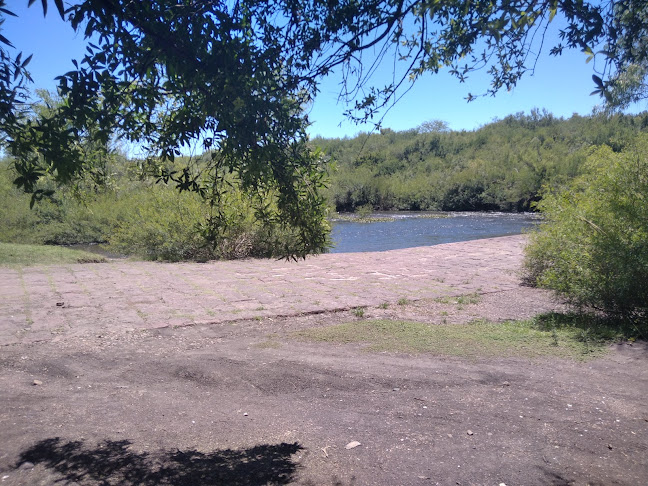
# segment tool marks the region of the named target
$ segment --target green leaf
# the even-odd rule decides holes
[[[33,54],[31,54],[25,59],[26,60],[22,63],[21,68],[25,68],[30,62],[32,60]]]
[[[555,16],[557,12],[557,8],[553,7],[550,10],[549,22],[551,22]]]
[[[13,48],[14,47],[12,43],[5,37],[1,34],[0,35],[0,43],[3,43]]]
[[[64,7],[63,0],[54,0],[58,11],[62,19],[64,19],[65,8]]]
[[[602,89],[604,86],[602,79],[598,76],[596,75],[592,75],[592,79],[597,86]]]
[[[17,15],[11,11],[7,9],[3,8],[0,8],[0,12],[4,13],[4,14],[12,16],[17,17]]]

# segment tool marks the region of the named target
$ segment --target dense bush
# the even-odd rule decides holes
[[[378,210],[479,210],[528,211],[539,198],[543,185],[558,186],[580,174],[588,149],[595,145],[608,144],[618,151],[639,133],[648,131],[648,114],[582,117],[577,115],[565,120],[553,117],[550,113],[534,110],[529,114],[518,113],[471,131],[447,131],[442,124],[423,126],[419,129],[397,132],[386,129],[374,134],[360,134],[354,138],[334,139],[317,138],[313,142],[321,147],[338,168],[332,175],[329,198],[337,211],[350,211],[367,204]]]
[[[137,256],[153,260],[205,260],[217,258],[275,257],[296,252],[299,239],[292,229],[280,221],[270,220],[262,222],[255,218],[260,201],[242,191],[235,180],[231,180],[230,190],[223,196],[221,208],[212,208],[196,193],[180,192],[175,188],[146,179],[134,180],[131,173],[134,164],[122,160],[111,172],[114,176],[111,186],[100,190],[85,190],[80,193],[70,188],[58,188],[52,199],[44,199],[30,208],[30,196],[14,188],[11,182],[15,176],[8,168],[8,164],[0,162],[0,203],[3,209],[0,219],[0,242],[68,245],[90,243],[100,243],[118,253]],[[206,221],[216,218],[227,223],[220,234],[208,233]],[[266,207],[277,202],[270,194],[262,202]]]
[[[540,285],[555,290],[575,304],[596,309],[645,324],[648,319],[648,136],[643,135],[621,152],[614,152],[611,147],[604,146],[593,150],[587,159],[584,174],[576,179],[562,192],[555,191],[548,193],[538,205],[547,221],[532,235],[526,254],[526,270],[528,279]]]
[[[127,203],[131,210],[121,212],[121,218],[109,240],[112,249],[122,253],[139,255],[149,259],[175,261],[185,260],[234,259],[250,257],[276,257],[294,252],[293,244],[298,239],[287,227],[278,222],[261,223],[254,218],[255,208],[250,198],[236,188],[224,195],[218,217],[227,219],[226,229],[215,239],[208,237],[205,223],[208,218],[214,218],[214,210],[196,193],[181,192],[166,186],[154,186],[145,191],[141,190],[128,197]]]
[[[204,206],[198,195],[191,193],[181,193],[162,186],[153,186],[144,191],[138,191],[128,196],[126,201],[121,200],[121,204],[127,203],[133,209],[122,212],[120,221],[116,222],[113,234],[109,236],[110,248],[121,253],[138,255],[153,260],[167,260],[174,261],[194,259],[207,259],[211,256],[197,229],[197,224],[207,216]]]

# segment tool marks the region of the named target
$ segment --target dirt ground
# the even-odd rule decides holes
[[[359,319],[350,309],[284,317],[273,316],[147,329],[86,325],[86,332],[52,334],[50,339],[14,341],[0,347],[0,485],[263,485],[267,484],[342,485],[630,485],[648,485],[648,347],[643,343],[613,345],[607,356],[586,362],[522,358],[470,359],[366,352],[361,346],[306,342],[295,338],[294,331]],[[539,312],[562,308],[545,292],[520,286],[482,294],[479,302],[462,307],[427,298],[406,305],[368,306],[362,318],[401,317],[428,322],[465,322],[478,317],[497,320],[529,317]]]

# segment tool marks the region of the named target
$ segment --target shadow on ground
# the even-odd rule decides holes
[[[106,440],[95,447],[88,446],[82,441],[65,441],[59,438],[44,439],[22,453],[15,469],[21,468],[26,462],[42,466],[61,475],[61,482],[65,481],[82,484],[157,485],[188,485],[221,484],[240,486],[267,484],[287,484],[293,481],[298,466],[290,457],[304,448],[297,443],[265,444],[242,450],[218,450],[208,453],[191,450],[182,451],[136,452],[131,449],[131,442],[127,440],[117,441]]]

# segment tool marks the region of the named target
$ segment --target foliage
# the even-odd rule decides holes
[[[609,108],[622,109],[648,98],[648,6],[645,1],[637,0],[623,0],[611,3],[611,7],[614,11],[613,22],[608,28],[611,35],[602,53],[615,68],[607,82],[596,78],[594,80],[598,86],[595,93],[600,92],[605,98]]]
[[[22,51],[13,56],[9,49],[14,47],[10,40],[1,34],[1,28],[6,15],[15,16],[11,11],[7,9],[5,0],[0,0],[0,140],[18,128],[23,114],[24,105],[28,98],[28,93],[26,86],[31,80],[27,67],[32,58],[31,54],[24,58]]]
[[[10,184],[14,177],[6,162],[0,164],[0,203],[4,210],[0,220],[0,241],[42,244],[64,244],[103,243],[115,252],[152,259],[173,260],[203,260],[215,258],[276,257],[298,251],[294,247],[299,241],[293,229],[279,221],[264,223],[255,217],[256,208],[254,200],[241,191],[234,180],[230,180],[230,191],[223,198],[218,217],[226,220],[224,225],[227,229],[216,244],[204,235],[210,228],[205,223],[213,214],[213,209],[196,193],[180,192],[164,184],[153,184],[145,178],[138,181],[133,176],[139,169],[134,163],[121,160],[108,167],[111,183],[109,188],[93,193],[83,191],[79,194],[71,188],[63,188],[30,209],[30,198]],[[269,197],[265,204],[275,204]]]
[[[127,199],[133,210],[122,213],[121,220],[110,237],[110,247],[118,253],[135,254],[149,259],[173,261],[186,260],[207,260],[212,256],[209,245],[202,239],[196,225],[206,219],[206,208],[199,197],[192,193],[170,191],[164,187],[152,187],[145,191],[139,191]]]
[[[245,193],[272,193],[277,202],[262,216],[281,220],[295,231],[294,257],[321,250],[326,242],[324,200],[319,193],[326,175],[321,160],[306,142],[307,116],[303,110],[317,92],[321,77],[340,69],[344,79],[342,97],[355,104],[348,116],[365,121],[396,98],[406,81],[445,68],[462,82],[475,70],[486,69],[492,76],[488,94],[512,88],[526,72],[533,71],[536,54],[542,49],[548,27],[557,15],[565,22],[560,41],[550,52],[559,55],[564,48],[577,48],[604,59],[603,66],[594,79],[596,90],[611,102],[644,96],[645,76],[646,3],[640,0],[609,2],[554,0],[513,2],[484,0],[378,0],[365,2],[309,0],[179,1],[84,0],[64,9],[63,0],[53,0],[60,15],[89,40],[88,54],[60,79],[59,91],[65,102],[49,114],[32,117],[20,107],[28,77],[21,55],[10,56],[10,40],[0,36],[0,126],[19,175],[16,182],[36,200],[49,196],[53,189],[40,187],[44,177],[65,184],[97,169],[106,155],[110,141],[117,136],[147,148],[162,180],[174,182],[178,189],[198,192],[211,207],[217,206],[226,185],[223,173],[234,173]],[[209,163],[165,171],[166,164],[193,144],[212,154]],[[471,206],[482,204],[482,187],[458,182],[445,205],[453,208],[466,197]],[[370,86],[372,75],[386,56],[393,56],[396,65],[391,83],[384,87]],[[223,235],[222,219],[207,220],[216,243]],[[375,62],[363,64],[363,52],[376,51]],[[0,0],[0,14],[12,14]],[[90,156],[84,148],[95,147]],[[49,2],[41,1],[45,13]]]
[[[543,186],[559,187],[580,173],[589,147],[606,143],[620,151],[636,134],[648,131],[648,112],[633,116],[623,115],[608,116],[604,114],[589,117],[573,116],[566,120],[556,118],[545,111],[533,110],[528,114],[519,113],[491,123],[471,132],[446,131],[440,122],[424,124],[433,128],[396,132],[385,129],[375,134],[360,134],[354,138],[314,140],[338,169],[332,173],[328,196],[337,211],[353,211],[368,204],[375,210],[476,210],[529,211],[540,197]]]
[[[221,195],[220,218],[225,219],[221,226],[226,229],[220,236],[218,244],[214,246],[205,233],[211,230],[205,222],[213,217],[212,208],[193,192],[178,192],[169,187],[155,186],[134,193],[125,201],[121,201],[121,205],[127,204],[131,210],[123,210],[117,227],[109,237],[110,247],[117,252],[142,256],[148,259],[174,261],[187,260],[232,259],[250,257],[277,257],[288,254],[297,254],[299,250],[293,247],[299,241],[293,229],[279,223],[265,224],[254,218],[255,209],[246,195],[239,190],[233,189],[226,195]]]
[[[549,192],[538,205],[547,220],[532,236],[526,257],[527,276],[531,281],[555,290],[577,305],[590,307],[637,322],[648,319],[648,136],[643,135],[621,152],[615,152],[609,147],[603,146],[591,151],[583,174],[571,183],[566,190]]]
[[[368,219],[373,211],[373,207],[369,204],[367,204],[356,208],[355,212],[358,218],[363,219]]]
[[[233,172],[243,191],[260,198],[271,192],[276,202],[258,214],[263,221],[280,219],[294,230],[293,257],[322,251],[326,243],[325,204],[318,192],[326,175],[319,156],[305,142],[306,121],[301,108],[309,100],[302,82],[285,68],[284,51],[279,49],[277,36],[264,17],[272,5],[233,6],[218,2],[197,7],[193,2],[166,1],[137,3],[126,1],[109,2],[90,0],[71,6],[64,15],[73,27],[94,40],[76,71],[61,75],[59,90],[64,102],[46,115],[24,117],[20,124],[8,130],[8,151],[15,159],[18,185],[39,199],[52,193],[38,185],[47,174],[57,183],[68,183],[96,169],[97,163],[82,148],[95,144],[107,153],[108,143],[116,137],[142,145],[150,154],[148,162],[164,182],[172,182],[181,191],[195,191],[212,207],[217,207],[228,184],[225,174]],[[200,143],[210,157],[171,171],[166,168],[187,146]],[[227,230],[216,209],[214,218],[205,221],[215,245]]]

